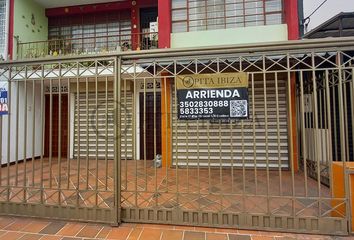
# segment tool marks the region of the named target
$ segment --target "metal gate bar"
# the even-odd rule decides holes
[[[144,66],[145,70],[130,72],[122,70],[124,82],[131,82],[134,86],[133,94],[137,93],[140,81],[144,83],[141,91],[144,95],[142,115],[144,126],[143,141],[139,144],[136,140],[132,147],[136,152],[143,148],[145,153],[147,147],[145,102],[147,89],[145,88],[147,80],[154,82],[158,80],[162,82],[162,94],[166,100],[171,90],[171,105],[154,101],[154,105],[161,104],[163,122],[170,126],[161,138],[166,145],[162,168],[156,167],[153,162],[149,164],[146,154],[140,159],[126,160],[125,167],[121,170],[126,174],[122,182],[122,220],[130,222],[166,223],[199,226],[212,226],[278,230],[283,231],[337,234],[346,234],[349,210],[346,198],[336,197],[333,193],[333,186],[331,173],[332,163],[332,149],[325,146],[331,144],[332,120],[330,102],[330,92],[335,86],[326,85],[326,73],[353,69],[350,65],[343,66],[331,60],[338,54],[345,54],[345,50],[331,50],[319,48],[313,50],[299,49],[283,52],[226,53],[220,50],[217,55],[195,51],[197,55],[173,52],[168,57],[158,52],[140,56],[136,59],[136,54],[123,56],[123,65],[137,69],[137,65]],[[177,90],[174,81],[179,75],[244,71],[249,73],[250,85],[249,89],[250,99],[251,119],[226,123],[212,123],[204,120],[186,121],[177,120],[175,115],[178,109]],[[294,126],[298,126],[300,148],[293,146]],[[330,180],[327,187],[322,183],[323,165],[328,171]],[[342,140],[341,144],[342,152],[349,152],[349,143]],[[133,116],[133,124],[139,134],[138,116]],[[319,137],[323,127],[327,128],[325,141]],[[345,98],[338,101],[340,106],[348,96],[341,91],[337,92]],[[283,163],[284,154],[285,145],[288,163]],[[259,127],[257,112],[263,113]],[[346,211],[342,212],[338,210],[338,206],[346,206]],[[282,138],[285,128],[287,132],[286,143]],[[309,158],[308,146],[312,147],[311,152],[314,158]],[[305,109],[305,105],[311,105],[311,112]],[[249,162],[249,149],[254,158]],[[152,137],[156,139],[156,125],[154,125],[154,133]],[[158,154],[155,141],[154,155]],[[252,131],[246,130],[249,123]],[[344,135],[346,139],[350,138],[349,133]],[[232,203],[237,203],[239,207],[231,206]],[[338,115],[345,116],[344,110]],[[347,119],[343,118],[342,128]],[[346,159],[341,159],[343,167]],[[286,106],[286,115],[282,112]],[[284,129],[284,120],[288,123]],[[156,88],[151,89],[156,95]],[[313,169],[308,168],[310,162]],[[232,146],[226,147],[225,142]],[[320,80],[319,73],[324,79]],[[308,137],[312,138],[310,143]]]
[[[108,159],[106,151],[106,160],[102,162],[98,157],[99,147],[98,141],[100,129],[108,128],[108,124],[102,125],[98,119],[100,112],[98,101],[99,83],[106,81],[117,82],[117,58],[86,58],[57,61],[28,61],[24,63],[10,63],[1,64],[0,80],[2,85],[7,84],[9,108],[9,115],[1,117],[2,121],[1,130],[5,127],[7,134],[2,134],[1,147],[7,150],[1,153],[7,162],[2,161],[0,185],[0,212],[4,214],[102,222],[117,223],[119,219],[118,210],[119,197],[115,189],[118,176],[113,174],[117,168],[118,156]],[[86,96],[85,118],[82,122],[80,98],[82,92]],[[83,129],[79,124],[84,124],[86,135],[96,133],[93,145],[88,136],[84,141],[80,141]],[[94,113],[89,113],[89,91],[94,93]],[[120,131],[115,131],[109,141],[117,142],[115,133]],[[80,152],[84,144],[86,148],[85,152]],[[89,152],[95,152],[92,158]],[[109,91],[106,86],[105,95]],[[7,124],[2,123],[4,117]],[[106,148],[109,146],[106,140]],[[115,116],[112,111],[110,115]]]

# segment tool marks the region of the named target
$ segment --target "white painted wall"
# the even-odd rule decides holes
[[[256,26],[249,27],[239,28],[222,29],[201,31],[186,32],[176,33],[171,33],[171,48],[199,47],[206,46],[218,46],[222,45],[245,44],[252,43],[284,41],[288,40],[288,33],[286,24],[282,24],[278,25]]]
[[[313,14],[308,25],[307,29],[305,29],[305,33],[312,30],[313,29],[334,16],[341,12],[353,12],[354,10],[354,0],[327,0],[327,1],[317,12]],[[308,17],[324,0],[303,0],[304,8],[304,18]]]
[[[11,95],[9,100],[10,108],[10,114],[3,116],[2,135],[2,142],[1,163],[4,164],[8,162],[8,145],[10,142],[10,162],[16,161],[16,152],[18,152],[17,160],[22,160],[25,158],[32,158],[33,153],[32,149],[33,145],[35,147],[34,156],[37,157],[41,155],[42,136],[41,119],[41,111],[40,107],[41,97],[40,93],[41,89],[39,83],[35,84],[35,106],[33,106],[32,98],[33,94],[33,84],[29,81],[27,84],[27,103],[25,108],[25,87],[23,82],[17,83],[13,82],[11,85],[11,92],[9,91]],[[16,127],[17,103],[17,87],[18,83],[19,92],[18,117],[18,128]],[[26,154],[24,154],[25,135],[25,120],[24,122],[26,111],[27,113],[26,150]],[[8,122],[10,116],[10,141],[8,138]],[[16,137],[18,133],[18,144],[16,144]],[[33,141],[33,133],[35,133],[35,141]],[[33,112],[34,114],[34,126],[33,123]],[[16,145],[18,146],[18,151],[16,151]]]

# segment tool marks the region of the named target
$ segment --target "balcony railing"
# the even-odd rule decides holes
[[[101,36],[80,38],[64,39],[54,39],[46,41],[26,42],[19,42],[17,46],[17,58],[22,59],[41,58],[49,56],[77,55],[86,54],[95,54],[99,53],[123,51],[156,49],[158,46],[158,33],[154,32],[150,32],[146,33],[130,34],[123,35]]]

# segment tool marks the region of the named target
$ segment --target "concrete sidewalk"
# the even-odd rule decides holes
[[[55,221],[38,219],[2,216],[0,219],[0,239],[9,240],[15,239],[28,240],[71,240],[102,239],[131,240],[272,240],[313,239],[354,239],[354,237],[334,237],[319,235],[311,235],[271,232],[251,231],[231,229],[206,228],[168,225],[142,224],[123,224],[119,227],[112,227],[108,225],[100,224],[94,224],[73,222]]]

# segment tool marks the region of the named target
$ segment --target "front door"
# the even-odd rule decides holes
[[[45,147],[44,156],[49,158],[50,152],[50,135],[51,137],[51,146],[52,144],[51,152],[51,156],[57,157],[59,152],[59,94],[53,94],[52,97],[52,113],[51,113],[50,108],[51,104],[50,103],[50,95],[45,95]],[[60,120],[61,124],[60,128],[61,136],[60,144],[61,150],[61,156],[66,158],[67,154],[68,122],[68,94],[61,94],[61,115]],[[50,114],[53,114],[51,120],[50,118]]]
[[[155,140],[156,142],[156,154],[161,154],[161,93],[156,93],[155,105],[154,102],[154,93],[145,93],[145,102],[144,99],[144,93],[140,93],[140,98],[139,96],[140,104],[140,149],[140,159],[144,159],[151,160],[155,158]],[[154,116],[154,108],[156,108],[156,113]],[[153,129],[155,125],[156,129]]]

